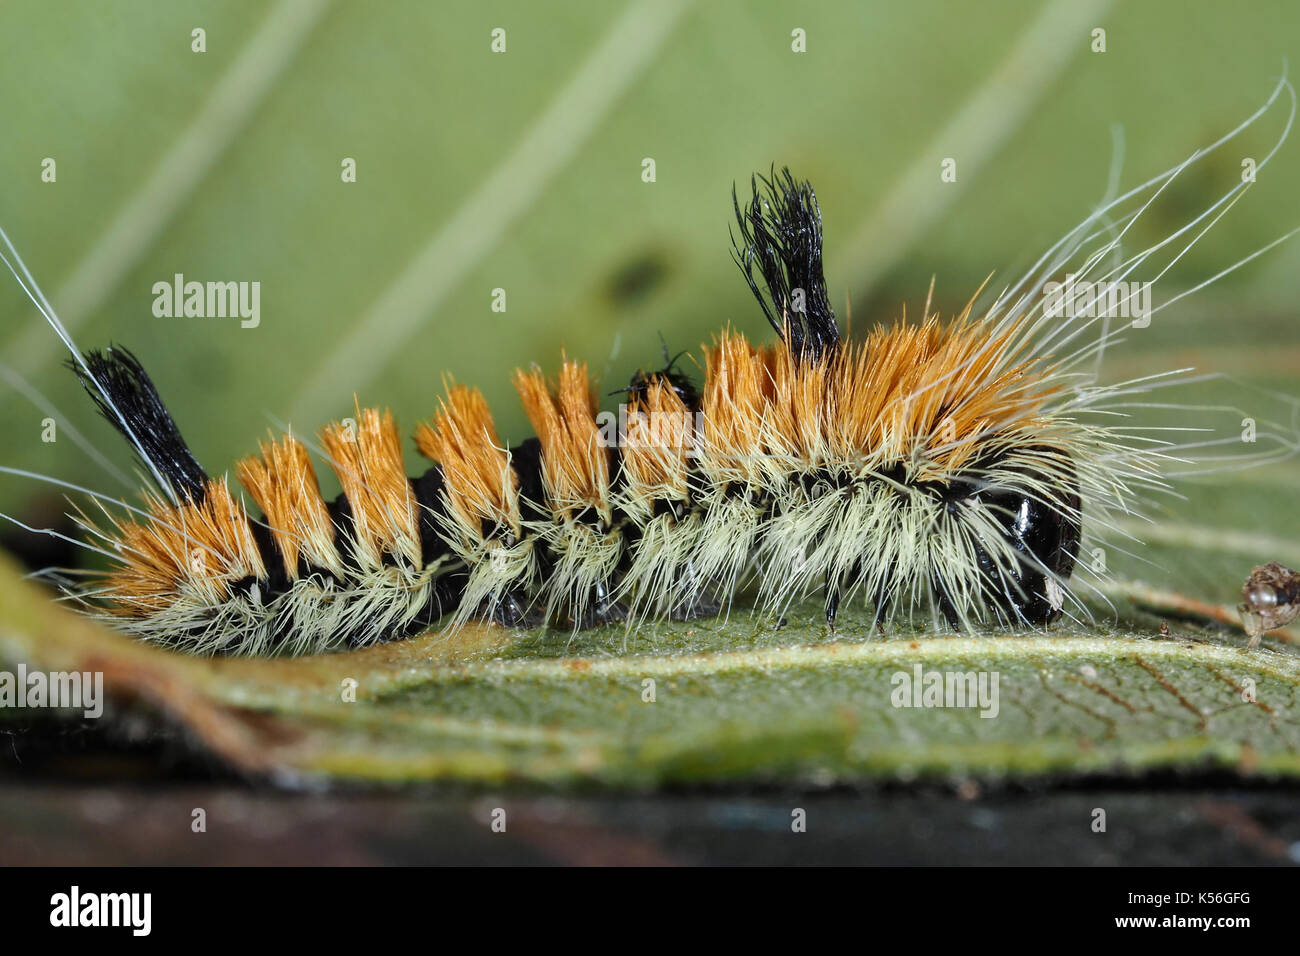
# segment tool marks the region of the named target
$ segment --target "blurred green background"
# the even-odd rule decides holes
[[[2,222],[83,348],[121,342],[141,355],[203,465],[218,473],[252,450],[273,419],[307,434],[360,401],[391,406],[406,433],[434,410],[444,371],[485,390],[507,440],[527,431],[508,373],[529,361],[554,369],[562,349],[587,361],[607,392],[660,358],[660,333],[674,350],[695,346],[728,323],[762,338],[768,329],[729,257],[730,187],[776,162],[813,181],[823,208],[831,300],[852,300],[855,330],[919,309],[932,274],[941,308],[959,307],[990,272],[1007,281],[1089,211],[1106,190],[1116,123],[1127,141],[1121,189],[1148,179],[1233,127],[1264,102],[1286,60],[1300,63],[1300,9],[1293,0],[1239,4],[1197,2],[791,3],[765,2],[209,2],[127,3],[9,0],[0,7],[0,66],[5,78],[0,167]],[[1110,375],[1133,375],[1194,363],[1292,392],[1300,356],[1294,308],[1300,242],[1290,242],[1159,317],[1140,343],[1117,350]],[[1300,223],[1300,142],[1289,143],[1237,208],[1173,272],[1155,302],[1208,276]],[[13,281],[0,282],[2,359],[124,470],[131,459],[63,368],[59,344]],[[1239,179],[1241,156],[1263,156],[1286,120],[1284,103],[1233,146],[1179,180],[1132,234],[1131,252],[1161,237]],[[4,463],[129,495],[71,441],[41,442],[42,412],[12,386],[0,389]],[[261,327],[243,330],[236,319],[154,318],[152,285],[180,272],[189,279],[261,282]],[[1294,522],[1253,492],[1233,502],[1207,494],[1199,522],[1294,540]],[[38,485],[6,477],[0,484],[0,511],[31,515]],[[1220,596],[1239,586],[1228,566],[1200,572]],[[1293,502],[1294,489],[1274,470],[1270,495]],[[940,182],[941,158],[957,158],[958,183]],[[356,158],[357,183],[340,181],[343,158]],[[43,158],[57,160],[57,182],[41,182]],[[1106,53],[1091,52],[1093,27],[1106,29]],[[506,30],[506,53],[490,50],[492,29]],[[192,29],[206,30],[206,53],[192,52]],[[491,311],[494,288],[506,289],[507,311]],[[791,51],[793,29],[806,31],[806,53]],[[656,182],[642,182],[643,158],[655,159]]]

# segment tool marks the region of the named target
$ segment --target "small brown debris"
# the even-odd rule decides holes
[[[1300,574],[1276,562],[1254,568],[1242,589],[1243,603],[1238,606],[1243,625],[1250,637],[1248,648],[1256,648],[1265,632],[1284,627],[1300,614]]]
[[[1259,767],[1259,757],[1256,751],[1251,747],[1249,743],[1243,742],[1240,749],[1237,765],[1238,772],[1244,776],[1248,776],[1256,772]]]
[[[978,783],[970,778],[964,778],[957,783],[955,791],[958,798],[964,801],[970,801],[978,799],[982,792]]]

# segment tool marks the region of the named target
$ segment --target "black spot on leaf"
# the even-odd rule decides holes
[[[605,293],[612,304],[619,306],[637,305],[645,301],[664,284],[670,270],[667,258],[658,250],[648,250],[639,253],[626,261],[612,272],[606,283]]]

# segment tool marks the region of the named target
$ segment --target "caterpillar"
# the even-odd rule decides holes
[[[724,613],[751,586],[757,608],[774,613],[818,593],[831,628],[845,602],[866,601],[880,629],[893,609],[927,609],[954,628],[1042,628],[1063,615],[1086,614],[1076,579],[1081,541],[1137,510],[1150,492],[1168,489],[1168,466],[1184,460],[1180,447],[1120,425],[1126,398],[1181,378],[1181,370],[1114,385],[1100,385],[1096,365],[1120,330],[1096,301],[1163,252],[1175,263],[1246,188],[1239,182],[1162,243],[1127,259],[1117,256],[1121,237],[1180,172],[1238,134],[1266,111],[1289,84],[1283,79],[1257,114],[1209,147],[1090,214],[986,307],[976,309],[982,287],[960,313],[943,320],[926,301],[920,321],[879,325],[857,342],[842,333],[824,280],[822,213],[813,187],[786,169],[752,177],[745,200],[732,188],[732,256],[776,337],[761,344],[728,327],[701,351],[698,377],[665,351],[665,366],[639,372],[623,390],[620,415],[601,413],[586,364],[565,357],[552,378],[536,367],[514,371],[513,382],[535,435],[503,442],[482,392],[447,379],[434,413],[414,431],[415,446],[432,464],[413,479],[405,473],[401,435],[391,411],[357,405],[355,417],[324,426],[317,447],[343,489],[332,502],[322,496],[309,444],[287,431],[233,467],[253,511],[228,481],[202,468],[135,353],[119,346],[80,352],[5,235],[6,263],[71,351],[69,363],[100,411],[129,443],[152,480],[142,505],[75,511],[87,543],[111,559],[101,578],[68,592],[88,612],[143,640],[198,654],[305,654],[367,645],[479,619],[514,626],[572,627]],[[1060,316],[1041,292],[1063,270],[1098,289],[1078,315]]]

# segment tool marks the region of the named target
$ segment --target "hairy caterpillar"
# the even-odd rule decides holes
[[[760,607],[775,610],[820,591],[832,626],[842,601],[869,600],[879,625],[892,607],[933,607],[952,627],[971,628],[990,618],[1006,626],[1042,626],[1081,604],[1071,581],[1086,525],[1105,531],[1115,515],[1131,513],[1146,492],[1161,489],[1180,449],[1114,424],[1124,397],[1166,383],[1166,376],[1102,387],[1092,366],[1119,331],[1094,307],[1068,317],[1053,315],[1040,292],[1054,275],[1122,282],[1160,253],[1173,265],[1246,188],[1240,182],[1160,244],[1106,268],[1124,233],[1178,173],[1241,132],[1285,92],[1295,96],[1284,79],[1257,113],[1222,139],[1087,217],[987,308],[940,321],[926,303],[921,323],[880,326],[858,343],[842,338],[823,277],[821,213],[812,187],[786,172],[755,177],[744,205],[734,191],[733,255],[778,339],[759,346],[728,329],[704,350],[699,385],[671,360],[660,370],[638,373],[626,390],[623,424],[612,441],[602,423],[585,365],[565,359],[553,380],[536,368],[515,371],[514,383],[536,435],[519,443],[503,443],[480,391],[448,382],[436,413],[415,431],[416,446],[434,465],[413,480],[404,470],[400,435],[390,412],[358,406],[355,419],[326,425],[318,442],[343,489],[332,503],[322,497],[307,445],[289,434],[236,464],[235,476],[262,515],[254,518],[226,480],[201,468],[138,359],[119,346],[83,353],[76,349],[11,244],[7,264],[72,352],[70,364],[103,414],[131,444],[155,483],[142,508],[77,515],[90,543],[114,561],[102,580],[70,592],[86,609],[139,638],[198,653],[293,654],[364,645],[478,617],[513,625],[555,623],[579,628],[601,622],[716,613],[751,581]]]

